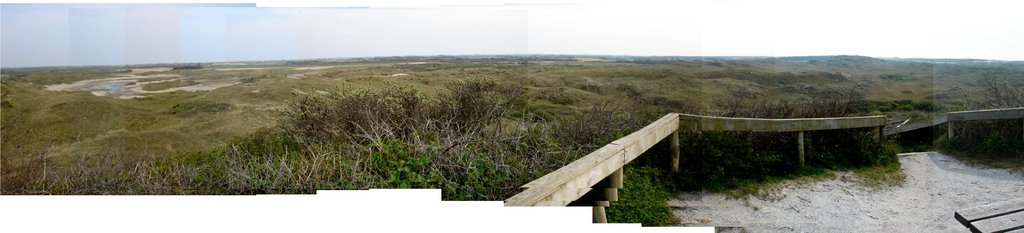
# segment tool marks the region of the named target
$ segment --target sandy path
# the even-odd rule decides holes
[[[724,194],[702,193],[685,193],[670,201],[668,205],[675,207],[674,214],[681,219],[682,225],[731,227],[723,231],[752,232],[963,232],[967,230],[953,218],[954,210],[1024,196],[1024,176],[999,169],[986,169],[967,166],[955,159],[939,153],[923,152],[901,154],[900,161],[907,180],[902,186],[875,191],[858,185],[852,173],[839,173],[835,179],[803,184],[790,182],[783,185],[778,200],[762,200],[753,196],[747,201],[740,199],[729,199]]]

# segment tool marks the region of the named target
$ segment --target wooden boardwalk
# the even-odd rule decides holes
[[[933,127],[943,124],[947,124],[947,133],[950,138],[954,137],[955,126],[954,122],[961,121],[984,120],[991,120],[1024,118],[1024,107],[1019,108],[996,109],[969,111],[951,112],[941,115],[929,120],[916,122],[900,126],[886,132],[886,135],[893,135],[921,129]],[[1024,129],[1021,134],[1024,135]]]

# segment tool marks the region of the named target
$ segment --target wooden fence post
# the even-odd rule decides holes
[[[604,190],[604,196],[605,200],[610,201],[618,201],[618,197],[617,190],[623,188],[624,173],[623,175],[623,167],[620,168],[608,176],[607,180],[607,184]]]
[[[593,223],[607,223],[607,219],[606,215],[605,208],[604,206],[598,206],[596,205],[592,207],[593,209]]]
[[[879,143],[883,143],[885,138],[884,126],[879,126],[877,130],[878,136],[878,141]]]
[[[620,168],[593,186],[590,192],[585,195],[584,196],[592,206],[593,216],[593,223],[607,223],[607,218],[605,208],[609,206],[611,201],[617,201],[618,197],[617,190],[623,187],[623,180],[624,176],[623,171],[623,167]]]
[[[679,130],[675,130],[669,137],[671,137],[670,142],[671,145],[670,148],[671,159],[670,160],[671,174],[678,174],[679,170],[680,162],[680,155],[679,134]]]
[[[952,140],[955,138],[954,129],[954,122],[952,121],[947,121],[947,139]]]
[[[798,134],[798,155],[799,167],[803,167],[805,160],[804,139],[804,131],[799,131]]]

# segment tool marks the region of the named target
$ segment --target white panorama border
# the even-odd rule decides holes
[[[642,227],[638,224],[592,224],[591,207],[505,207],[501,201],[441,201],[441,189],[389,189],[385,190],[351,190],[321,191],[317,194],[295,195],[149,196],[0,196],[1,215],[3,232],[447,232],[661,232],[706,233],[715,232],[713,227]]]

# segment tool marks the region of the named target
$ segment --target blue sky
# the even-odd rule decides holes
[[[1021,7],[1014,1],[993,0],[965,1],[925,0],[890,1],[876,0],[827,2],[804,0],[756,1],[744,0],[648,1],[621,1],[609,0],[579,4],[530,6],[365,8],[292,8],[258,7],[252,4],[0,4],[0,67],[104,65],[295,59],[314,58],[419,55],[506,54],[576,54],[714,56],[753,56],[860,55],[883,57],[968,58],[1010,60],[1024,60],[1024,15],[1017,12]]]

